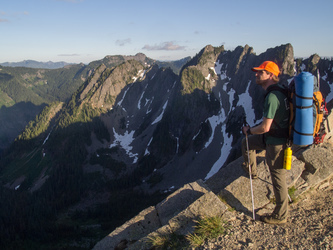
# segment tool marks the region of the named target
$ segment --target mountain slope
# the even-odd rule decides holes
[[[1,119],[0,128],[0,152],[11,144],[17,136],[24,130],[25,126],[39,114],[45,106],[55,101],[67,101],[72,94],[83,82],[89,71],[84,65],[75,65],[64,68],[51,70],[14,67],[0,67],[0,97],[2,97],[0,103],[0,115]]]
[[[67,101],[71,96],[93,72],[98,67],[102,64],[109,68],[114,67],[129,60],[135,60],[146,65],[156,62],[141,53],[139,53],[134,56],[107,56],[101,60],[91,62],[89,65],[79,64],[64,65],[55,69],[49,69],[49,67],[41,67],[46,64],[40,63],[33,61],[25,61],[21,63],[14,63],[9,65],[3,64],[10,67],[0,67],[0,116],[6,117],[6,119],[2,119],[2,123],[0,127],[0,151],[7,147],[32,119],[42,110],[44,106],[49,104],[54,101]],[[176,72],[185,63],[185,59],[174,62],[162,65],[170,65]],[[7,112],[6,107],[10,109],[13,116],[21,117],[20,113],[26,113],[26,119],[11,119],[6,114]],[[45,65],[54,65],[49,62]],[[36,106],[33,108],[28,108],[32,105]],[[13,106],[19,104],[16,108]]]
[[[257,56],[249,46],[238,47],[233,51],[227,51],[222,47],[205,46],[196,56],[186,63],[178,75],[170,69],[160,68],[141,54],[132,57],[107,57],[86,67],[78,68],[72,79],[81,79],[83,83],[64,104],[53,106],[29,126],[2,158],[0,164],[0,178],[2,185],[13,190],[0,189],[9,200],[13,207],[27,207],[27,212],[18,216],[13,209],[2,211],[1,218],[15,218],[18,228],[0,228],[3,235],[12,235],[8,238],[0,238],[8,243],[13,235],[24,242],[26,231],[36,232],[27,237],[37,244],[45,244],[52,239],[59,244],[72,240],[61,233],[62,228],[66,228],[81,239],[85,236],[91,241],[107,233],[150,204],[155,204],[173,189],[198,179],[206,179],[213,175],[226,164],[240,155],[239,145],[242,135],[240,131],[245,115],[250,126],[261,121],[263,91],[255,83],[255,77],[250,68],[268,59],[276,61],[282,70],[281,80],[286,83],[293,75],[294,63],[293,48],[289,43],[266,51]],[[321,74],[321,87],[328,102],[332,99],[332,61],[317,60],[314,55],[313,60],[297,62],[297,69],[319,69]],[[81,223],[97,227],[96,231],[84,231]],[[34,223],[20,224],[20,221],[29,221],[34,217]],[[76,224],[81,230],[72,230]]]

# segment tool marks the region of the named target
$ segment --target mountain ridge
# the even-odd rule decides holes
[[[44,62],[32,60],[22,60],[24,61],[16,62],[8,62],[0,63],[1,66],[8,67],[23,67],[34,68],[55,69],[62,68],[67,65],[70,65],[70,63],[67,63],[63,61],[58,62],[54,62],[50,61]]]
[[[233,51],[228,51],[221,47],[206,46],[193,59],[189,60],[177,74],[169,68],[160,68],[155,63],[151,64],[143,54],[138,61],[131,58],[115,57],[114,60],[121,63],[116,65],[109,57],[104,58],[106,63],[96,62],[97,67],[90,65],[77,67],[75,75],[82,83],[64,103],[47,127],[34,135],[33,139],[27,136],[19,138],[3,156],[0,162],[0,179],[3,186],[7,185],[14,190],[0,190],[2,192],[14,192],[11,199],[14,205],[32,199],[34,209],[26,204],[20,205],[32,209],[13,220],[26,220],[34,216],[36,224],[28,224],[29,229],[34,226],[42,228],[57,236],[57,228],[47,227],[42,220],[66,227],[78,223],[80,218],[91,218],[101,234],[105,234],[124,221],[151,204],[155,204],[173,190],[198,179],[207,179],[216,173],[224,166],[239,156],[239,144],[242,137],[240,129],[245,114],[250,125],[260,121],[262,113],[260,109],[263,92],[255,83],[255,78],[250,68],[269,58],[276,61],[282,70],[281,80],[286,83],[294,74],[293,48],[289,43],[269,50],[257,56],[250,46],[238,47]],[[319,59],[314,56],[306,61],[296,60],[296,70],[305,69],[314,71],[318,68],[321,73],[321,87],[329,102],[332,98],[331,84],[333,80],[332,69],[332,61]],[[0,217],[14,218],[12,211],[6,209]],[[24,234],[26,228],[22,225],[17,231],[18,238]],[[39,231],[35,233],[47,241],[49,236]],[[27,126],[26,135],[32,134],[32,129]],[[69,219],[70,223],[59,219],[64,217]],[[71,211],[70,207],[85,208]],[[16,199],[21,194],[25,199]],[[78,236],[83,231],[77,230]],[[59,235],[59,242],[63,240]]]
[[[2,120],[3,124],[0,129],[0,151],[4,150],[19,134],[33,117],[37,115],[42,110],[44,106],[49,104],[54,101],[67,101],[70,97],[89,77],[96,68],[103,64],[109,67],[114,67],[128,60],[136,60],[145,64],[154,63],[155,60],[148,58],[143,53],[139,53],[133,56],[107,56],[100,60],[94,61],[87,65],[83,64],[66,64],[64,67],[55,69],[28,68],[26,64],[22,66],[18,65],[13,65],[16,67],[8,67],[0,66],[0,106],[3,110],[0,110],[0,116],[4,116],[8,118]],[[186,59],[173,62],[167,62],[162,65],[170,67],[177,72]],[[18,112],[27,113],[27,119],[12,119],[7,114],[6,108],[12,109],[16,116],[21,117]],[[33,109],[23,110],[25,104],[30,102],[37,107]],[[16,108],[12,107],[17,104]]]

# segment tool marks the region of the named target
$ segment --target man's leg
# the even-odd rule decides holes
[[[266,159],[271,175],[276,202],[276,206],[273,213],[277,219],[282,221],[287,219],[288,213],[288,190],[286,182],[286,174],[287,170],[283,169],[284,153],[285,145],[268,145],[266,151]]]

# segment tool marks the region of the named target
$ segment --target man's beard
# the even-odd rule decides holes
[[[268,80],[269,79],[262,80],[257,78],[256,81],[257,85],[262,86],[266,84]]]

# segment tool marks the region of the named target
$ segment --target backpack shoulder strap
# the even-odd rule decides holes
[[[276,137],[289,138],[290,132],[290,131],[289,127],[283,130],[273,118],[273,122],[277,128],[277,129],[268,131],[268,134],[274,137]],[[279,84],[275,84],[270,86],[269,86],[265,94],[265,99],[267,96],[267,95],[273,91],[278,91],[284,94],[287,99],[286,105],[288,105],[288,107],[285,108],[289,110],[289,92],[287,88],[284,88],[278,85]]]
[[[284,88],[278,85],[279,84],[276,84],[272,85],[268,87],[266,92],[265,95],[265,99],[266,97],[270,92],[275,91],[279,91],[285,95],[287,98],[288,96],[288,89],[286,88]]]

